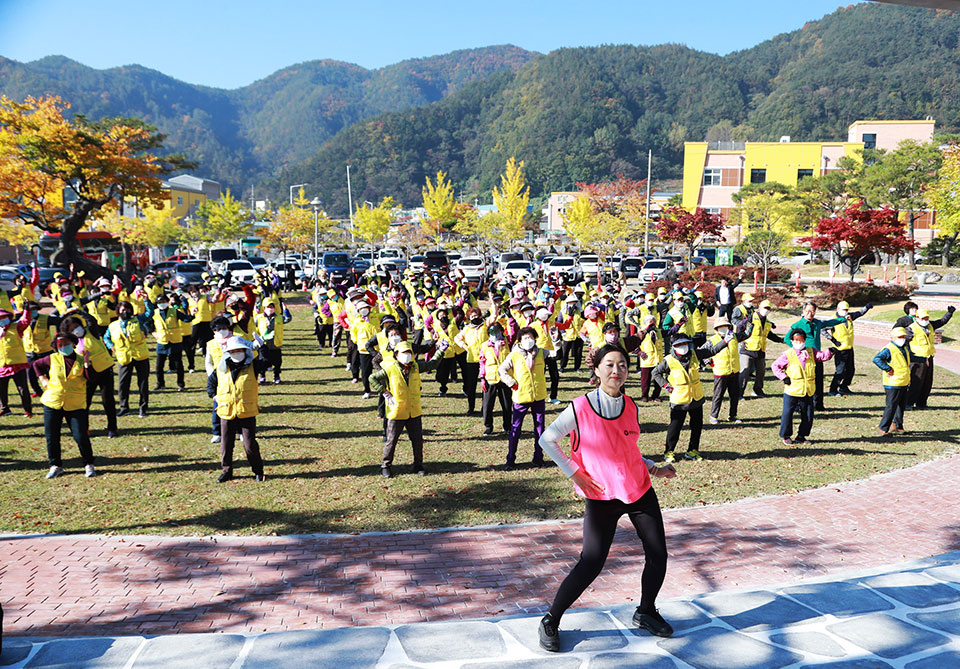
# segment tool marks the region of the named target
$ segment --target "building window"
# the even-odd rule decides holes
[[[766,183],[766,169],[751,168],[750,182],[755,184]]]
[[[706,168],[704,171],[703,186],[720,186],[722,173],[720,168]]]
[[[813,176],[813,169],[797,169],[797,180],[798,182],[805,178]]]
[[[717,207],[708,207],[704,209],[708,214],[713,215],[717,215],[721,214],[721,208]]]
[[[183,206],[183,198],[182,196],[178,196],[178,206]]]
[[[876,133],[864,133],[862,137],[864,145],[864,149],[876,149]]]

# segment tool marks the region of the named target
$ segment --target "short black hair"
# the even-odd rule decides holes
[[[538,337],[538,333],[534,328],[530,327],[524,327],[519,330],[517,336],[517,340],[520,340],[523,336],[527,335],[531,336],[535,339],[539,338]]]
[[[904,304],[903,309],[904,313],[908,315],[911,309],[919,309],[918,304],[912,301],[908,301]]]
[[[232,325],[231,321],[225,316],[220,315],[213,318],[210,324],[211,330],[215,331],[221,329],[231,329]]]
[[[623,347],[616,343],[611,344],[607,343],[594,352],[592,360],[592,369],[596,370],[605,356],[612,352],[616,352],[622,355],[629,366],[629,356]]]

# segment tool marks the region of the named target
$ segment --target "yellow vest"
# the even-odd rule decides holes
[[[511,352],[513,367],[513,376],[517,384],[517,388],[513,390],[512,397],[513,401],[518,404],[527,404],[537,401],[545,400],[547,396],[546,380],[544,371],[545,367],[543,352],[538,350],[535,359],[533,369],[528,368],[524,354],[515,351]]]
[[[646,354],[646,358],[641,358],[640,363],[642,368],[652,368],[657,366],[663,359],[663,343],[662,338],[656,335],[655,332],[645,334],[640,346],[640,351]]]
[[[605,341],[602,329],[605,322],[589,320],[591,319],[588,319],[583,322],[582,330],[588,335],[590,347],[595,348],[601,348],[605,343]]]
[[[768,319],[761,325],[761,320],[755,312],[752,317],[753,328],[750,336],[744,343],[744,348],[749,351],[766,351],[768,340],[768,335],[774,326]]]
[[[673,387],[670,397],[670,403],[674,405],[683,405],[703,399],[704,394],[699,375],[699,361],[696,355],[692,353],[688,369],[684,369],[682,363],[672,355],[667,356],[666,360],[670,371],[668,378],[669,385]]]
[[[386,417],[391,420],[404,420],[421,416],[421,382],[417,362],[411,362],[408,380],[404,380],[400,364],[393,360],[382,362],[382,369],[387,373],[388,381],[388,390],[394,400],[394,405],[386,407]]]
[[[713,365],[713,372],[715,377],[724,376],[740,372],[740,364],[737,339],[734,337],[728,342],[727,347],[722,350],[711,358]],[[723,340],[718,333],[709,339],[712,344],[716,344]]]
[[[154,337],[159,344],[167,344],[182,343],[182,337],[179,325],[178,311],[171,306],[167,311],[167,316],[165,320],[157,309],[153,315],[154,327]]]
[[[0,309],[2,309],[10,312],[14,312],[14,308],[9,297],[5,289],[0,289]]]
[[[214,367],[218,367],[223,355],[223,350],[218,340],[214,337],[207,341],[207,351],[209,354]]]
[[[480,346],[480,356],[484,361],[484,377],[488,384],[494,384],[500,382],[499,367],[506,359],[510,352],[509,346],[505,343],[501,343],[499,355],[497,354],[496,349],[488,340]]]
[[[686,322],[679,328],[678,333],[691,337],[695,334],[693,318],[688,316]],[[668,312],[672,319],[674,325],[678,324],[686,316],[681,308],[673,307]]]
[[[452,319],[446,329],[442,326],[438,319],[434,319],[433,324],[433,328],[437,341],[445,341],[449,344],[448,348],[444,351],[443,356],[446,359],[455,357],[459,349],[453,342],[453,338],[458,334],[459,330],[455,322]]]
[[[158,296],[163,293],[163,288],[159,284],[155,282],[152,286],[145,286],[144,289],[146,293],[148,298],[151,302],[156,303]]]
[[[935,346],[935,331],[932,325],[929,325],[925,328],[915,322],[910,325],[914,335],[910,342],[910,349],[912,354],[919,357],[933,357],[936,351]]]
[[[461,332],[461,337],[466,345],[467,357],[467,362],[478,363],[479,359],[481,346],[488,340],[488,327],[484,324],[478,327],[472,326],[464,328]]]
[[[837,350],[852,350],[854,341],[854,332],[853,321],[848,317],[845,322],[833,327],[833,338],[838,341]]]
[[[564,314],[564,320],[570,320],[570,325],[561,331],[561,337],[563,341],[574,341],[578,336],[584,321],[583,317],[579,311],[571,315],[569,314]]]
[[[554,326],[555,322],[553,318],[549,318],[546,322],[535,319],[530,326],[537,332],[537,345],[541,350],[548,351],[553,351],[555,348],[550,332],[550,328]]]
[[[793,349],[788,350],[788,363],[786,371],[791,383],[786,387],[785,392],[794,397],[810,397],[814,395],[816,388],[816,368],[815,351],[810,347],[806,349],[808,357],[805,365],[801,365],[797,352]]]
[[[707,313],[705,309],[696,308],[692,314],[692,318],[694,330],[696,334],[701,334],[706,333],[707,327]]]
[[[23,341],[26,351],[33,354],[41,354],[52,350],[52,336],[53,331],[49,324],[49,318],[47,314],[39,314],[29,329],[25,330],[23,334]]]
[[[254,342],[255,338],[254,333],[257,328],[255,317],[251,316],[249,320],[247,329],[245,330],[238,324],[235,321],[231,329],[234,335],[238,336],[250,342]]]
[[[18,364],[25,364],[27,361],[26,352],[24,348],[23,340],[17,330],[17,321],[11,321],[4,334],[0,339],[0,367],[3,367]]]
[[[113,321],[108,328],[118,363],[122,366],[128,365],[135,360],[139,361],[148,359],[149,353],[146,337],[141,328],[138,320],[131,318],[126,322],[126,334],[124,334],[122,325],[120,320]]]
[[[241,370],[235,382],[230,368],[224,369],[218,364],[217,371],[217,415],[221,418],[229,420],[253,417],[258,415],[258,381],[251,363]]]
[[[86,381],[83,361],[78,356],[74,363],[69,374],[67,374],[63,356],[58,351],[50,355],[50,370],[47,385],[41,397],[42,404],[53,409],[61,409],[65,411],[74,411],[87,408],[86,387]]]
[[[888,376],[886,372],[883,372],[883,385],[890,387],[905,387],[910,385],[910,354],[907,349],[905,358],[896,345],[892,344],[888,344],[885,348],[890,352],[890,359],[889,363],[894,372],[893,376]]]
[[[110,353],[101,339],[91,334],[88,330],[84,336],[83,341],[93,368],[97,373],[112,368],[114,364],[114,360]]]
[[[201,295],[196,301],[196,313],[193,322],[194,324],[208,322],[212,321],[213,315],[213,306],[208,300],[206,295]]]
[[[106,298],[100,297],[94,304],[92,314],[99,326],[106,328],[112,320],[116,318],[116,313],[115,309],[109,307]]]
[[[274,321],[274,337],[273,341],[275,346],[279,348],[283,343],[283,320],[280,312],[275,312]],[[259,333],[262,339],[269,325],[269,318],[264,314],[256,314],[256,322]]]

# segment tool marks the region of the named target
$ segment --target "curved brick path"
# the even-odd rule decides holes
[[[4,606],[4,632],[16,635],[112,635],[226,631],[249,632],[471,618],[541,610],[578,556],[580,521],[554,521],[519,526],[427,532],[341,536],[260,538],[223,537],[199,539],[152,537],[60,536],[7,536],[0,539],[0,593]],[[802,493],[664,513],[671,560],[663,595],[667,597],[798,580],[856,568],[875,566],[960,550],[960,498],[955,491],[960,475],[960,454],[897,472]],[[636,599],[643,555],[627,524],[620,528],[605,571],[576,606],[609,606]],[[946,367],[960,367],[959,355],[942,360]]]

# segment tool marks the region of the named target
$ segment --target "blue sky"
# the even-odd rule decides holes
[[[98,69],[137,63],[191,83],[228,88],[241,87],[293,63],[316,59],[335,59],[375,68],[411,58],[440,54],[459,49],[508,43],[543,53],[561,47],[609,44],[657,44],[672,42],[719,54],[747,48],[780,33],[791,31],[844,5],[836,0],[633,0],[589,2],[524,0],[482,0],[474,2],[423,0],[357,0],[342,2],[294,0],[255,1],[247,0],[165,0],[159,3],[140,0],[0,0],[0,56],[28,62],[48,55],[63,55]]]

